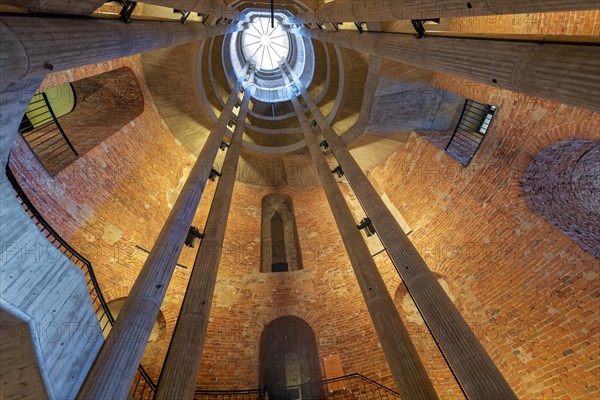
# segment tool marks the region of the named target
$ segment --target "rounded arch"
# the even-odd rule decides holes
[[[593,254],[600,257],[600,229],[596,221],[600,220],[600,180],[597,175],[600,168],[600,141],[578,138],[572,138],[554,143],[540,151],[529,164],[523,176],[522,188],[525,201],[532,212],[556,228]]]
[[[301,318],[287,315],[276,319],[265,326],[260,339],[259,384],[268,391],[271,399],[296,398],[321,398],[322,394],[317,387],[310,384],[322,381],[322,375],[319,360],[315,334],[309,324]]]
[[[138,117],[144,110],[144,96],[136,75],[129,67],[122,67],[104,73],[49,88],[35,94],[20,124],[19,131],[30,148],[50,175],[54,176]]]
[[[164,337],[166,333],[166,321],[164,315],[160,309],[158,314],[149,338],[147,342],[153,342]],[[125,302],[127,297],[119,297],[114,299],[107,302],[107,305],[112,315],[115,320],[117,319]],[[111,329],[103,330],[105,337],[107,336]],[[107,317],[103,316],[100,320],[101,328],[103,325],[103,319]]]
[[[262,212],[261,237],[261,272],[280,272],[301,270],[303,267],[292,199],[289,195],[281,193],[273,193],[263,197],[261,206]]]

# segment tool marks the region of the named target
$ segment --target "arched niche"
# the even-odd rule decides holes
[[[152,329],[148,342],[153,342],[162,337],[166,332],[166,323],[162,311],[159,310],[157,317]],[[115,321],[116,321],[126,301],[126,297],[121,297],[115,299],[108,302],[107,305]],[[101,328],[104,327],[106,323],[108,323],[106,315],[103,315],[99,320]],[[110,332],[111,328],[103,330],[103,333],[106,338]]]
[[[127,125],[144,111],[144,96],[135,74],[131,69],[123,67],[108,72],[51,88],[35,94],[23,118],[19,131],[35,155],[51,176],[55,175]]]
[[[523,178],[523,187],[524,198],[528,206],[535,214],[549,223],[596,256],[600,257],[600,193],[600,142],[588,139],[573,138],[557,142],[540,151],[529,164]]]
[[[260,340],[260,385],[267,390],[270,399],[306,399],[323,398],[321,385],[311,385],[310,383],[316,383],[322,381],[322,377],[319,360],[315,335],[309,324],[300,318],[292,316],[284,316],[273,321],[264,328]]]
[[[261,272],[277,272],[296,271],[302,269],[302,262],[295,218],[292,201],[291,197],[285,194],[277,193],[273,193],[264,197],[262,201],[262,223],[261,234],[262,242],[261,247],[262,251]]]

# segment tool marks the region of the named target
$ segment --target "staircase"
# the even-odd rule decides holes
[[[91,302],[93,306],[103,334],[107,334],[112,327],[115,321],[103,296],[97,280],[95,276],[91,262],[89,261],[70,246],[52,227],[30,201],[21,187],[11,169],[9,161],[6,168],[6,175],[22,208],[49,242],[69,259],[72,263],[83,271],[86,280]],[[140,364],[132,386],[130,393],[133,399],[146,399],[151,400],[154,396],[156,385]]]
[[[466,167],[470,163],[481,144],[485,136],[493,118],[497,110],[494,106],[484,104],[471,100],[466,100],[461,116],[460,120],[445,150],[450,155]]]

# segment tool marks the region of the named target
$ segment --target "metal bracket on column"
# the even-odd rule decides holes
[[[193,248],[195,247],[195,243],[198,239],[202,239],[205,237],[204,233],[201,233],[198,228],[191,226],[188,232],[187,236],[185,240],[185,245],[188,247]]]
[[[323,31],[324,30],[323,25],[322,23],[316,22],[316,24],[319,30]]]
[[[305,22],[304,27],[307,29],[311,29],[310,25],[306,23]]]
[[[327,153],[330,149],[330,148],[327,141],[325,140],[318,145],[320,146],[323,152],[323,153]]]
[[[369,237],[375,235],[376,231],[369,217],[367,217],[363,219],[357,227],[360,230],[364,230],[366,235]]]
[[[340,25],[344,24],[340,22],[333,22],[332,24],[336,32],[340,31],[339,30],[339,25]]]
[[[336,168],[331,171],[334,174],[338,176],[338,178],[342,178],[345,174],[341,166],[337,166]]]
[[[359,33],[363,33],[364,31],[364,29],[362,25],[363,25],[363,22],[355,21],[357,22],[354,22],[355,25]]]
[[[220,17],[216,20],[215,25],[219,25],[223,19],[223,17]]]
[[[228,124],[229,127],[234,127],[232,126],[237,125],[237,121],[232,117],[230,116]]]
[[[119,15],[118,19],[123,22],[128,24],[131,20],[131,16],[133,13],[137,5],[137,1],[119,1],[119,3],[122,7],[122,9]]]
[[[316,128],[318,125],[317,121],[315,120],[317,119],[313,119],[309,124],[310,127],[312,128]]]
[[[222,141],[220,145],[220,150],[224,151],[230,147],[230,144],[225,142],[226,141]]]
[[[209,15],[208,14],[204,14],[198,13],[198,15],[201,19],[201,23],[206,26],[208,26],[207,21],[209,17]]]
[[[187,20],[191,14],[191,12],[187,10],[173,9],[173,13],[178,13],[182,15],[181,19],[180,17],[180,21],[183,25],[184,24],[188,21]]]
[[[213,168],[212,168],[210,172],[209,177],[208,177],[210,181],[215,181],[216,178],[222,176],[222,174],[217,171]]]
[[[430,21],[434,22],[439,24],[440,20],[439,18],[435,19],[419,19],[411,20],[412,23],[414,28],[417,33],[417,38],[421,38],[425,37],[426,31],[424,25],[425,22]]]

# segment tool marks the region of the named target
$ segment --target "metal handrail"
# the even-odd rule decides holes
[[[359,373],[355,373],[344,376],[316,382],[307,382],[307,384],[269,390],[268,388],[251,390],[195,390],[195,400],[201,400],[205,398],[214,399],[224,398],[231,399],[248,399],[255,398],[261,400],[267,398],[267,393],[272,392],[282,392],[287,391],[300,390],[308,385],[312,387],[319,387],[324,388],[326,393],[327,385],[355,380],[360,380],[369,385],[371,385],[385,393],[385,397],[383,396],[378,397],[374,396],[372,398],[400,399],[400,394],[393,390]],[[323,395],[323,398],[327,398],[327,395]],[[316,397],[310,397],[314,400]]]
[[[57,126],[63,138],[68,145],[76,156],[78,156],[78,153],[66,135],[53,110],[45,92],[41,93],[50,113],[54,122]]]
[[[79,154],[67,136],[55,113],[45,92],[41,92],[36,94],[30,105],[34,107],[25,114],[22,120],[19,128],[19,132],[22,136],[34,155],[45,169],[52,175],[62,168],[58,167],[70,158],[78,158]],[[29,118],[43,118],[34,124]]]
[[[464,166],[467,167],[481,146],[489,126],[484,129],[485,122],[491,123],[496,111],[496,107],[467,99],[464,104],[459,121],[444,151],[458,161]]]
[[[6,175],[14,190],[17,198],[25,211],[48,240],[55,247],[65,255],[72,263],[83,271],[90,295],[93,306],[99,304],[95,311],[98,320],[101,321],[106,317],[105,325],[100,327],[103,333],[108,325],[113,326],[115,321],[100,288],[93,269],[92,263],[78,252],[65,240],[61,237],[43,217],[24,192],[10,167],[10,159],[6,166]],[[140,364],[138,368],[139,377],[135,388],[133,392],[135,396],[135,393],[142,377],[150,390],[148,397],[143,396],[146,386],[143,387],[141,398],[148,399],[152,399],[156,390],[156,384]],[[101,308],[103,313],[98,314]]]

